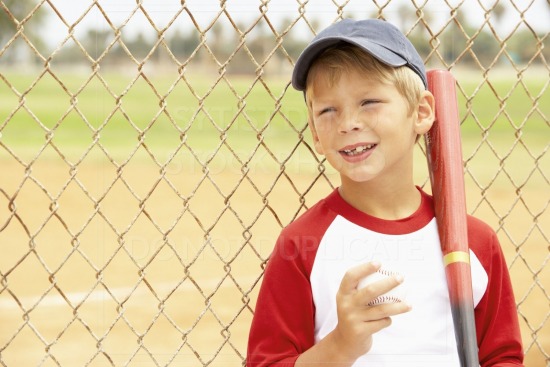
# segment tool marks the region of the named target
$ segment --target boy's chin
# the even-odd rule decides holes
[[[360,166],[350,167],[346,167],[345,163],[338,168],[333,166],[339,173],[341,178],[342,182],[348,181],[355,184],[362,183],[366,183],[373,180],[381,174],[383,170],[383,166],[377,165],[378,164],[372,165],[372,164]]]
[[[340,173],[342,184],[348,183],[351,184],[357,184],[368,183],[368,182],[373,180],[376,176],[377,175],[371,172],[340,172]]]
[[[338,156],[326,157],[329,163],[339,174],[343,183],[346,181],[350,181],[350,183],[366,183],[374,179],[383,173],[386,163],[384,156],[377,151],[376,151],[362,162],[347,162],[342,158]]]

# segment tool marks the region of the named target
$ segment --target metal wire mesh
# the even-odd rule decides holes
[[[158,3],[139,0],[113,3],[99,0],[74,2],[0,0],[0,97],[0,161],[3,167],[0,188],[0,308],[0,365],[5,366],[219,366],[244,364],[246,339],[262,272],[279,230],[337,184],[337,177],[314,153],[308,141],[302,97],[289,87],[290,70],[302,46],[321,28],[339,18],[371,16],[394,20],[419,48],[428,66],[448,68],[457,74],[464,139],[465,168],[470,212],[489,222],[499,234],[514,283],[528,366],[544,366],[550,362],[549,301],[549,178],[550,76],[548,30],[536,25],[532,14],[550,12],[545,1],[345,1],[218,1]],[[46,18],[59,31],[40,35],[37,30]],[[481,15],[474,28],[466,14]],[[420,170],[419,181],[426,183],[427,173]]]

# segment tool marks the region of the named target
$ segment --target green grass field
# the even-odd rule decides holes
[[[78,150],[91,145],[96,139],[107,149],[115,154],[133,147],[142,139],[148,147],[160,152],[173,151],[183,140],[195,149],[209,151],[216,148],[223,139],[233,146],[248,149],[258,144],[259,139],[269,140],[271,144],[284,144],[297,141],[306,121],[306,113],[301,93],[294,91],[287,80],[275,79],[255,80],[251,77],[228,76],[218,81],[216,76],[186,76],[184,81],[176,74],[139,77],[119,73],[99,74],[91,78],[83,74],[65,73],[52,74],[37,72],[28,74],[4,73],[0,85],[0,122],[1,142],[7,146],[16,148],[41,147],[49,137],[60,150]],[[482,83],[481,75],[457,72],[459,104],[464,140],[479,141],[483,135],[493,140],[515,140],[519,137],[528,144],[546,145],[550,112],[550,92],[547,80],[527,75],[518,83],[514,71]]]

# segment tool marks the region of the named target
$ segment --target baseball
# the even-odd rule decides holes
[[[406,290],[403,282],[396,287],[392,289],[388,292],[376,298],[368,303],[368,306],[401,302],[406,302]],[[392,276],[401,275],[397,272],[389,269],[380,268],[379,270],[372,274],[362,279],[359,283],[357,289],[363,288],[367,285],[372,283]]]

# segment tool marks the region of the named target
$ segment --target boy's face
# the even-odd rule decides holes
[[[314,80],[314,92],[311,96],[311,113],[310,124],[316,151],[325,156],[327,160],[341,175],[343,183],[348,179],[357,182],[363,182],[377,178],[393,180],[402,180],[404,175],[412,174],[412,166],[413,148],[417,134],[422,134],[429,130],[433,121],[433,104],[425,103],[424,98],[431,99],[431,94],[426,93],[411,114],[406,100],[392,84],[374,81],[357,72],[349,72],[341,75],[332,85],[319,73],[318,80]]]

